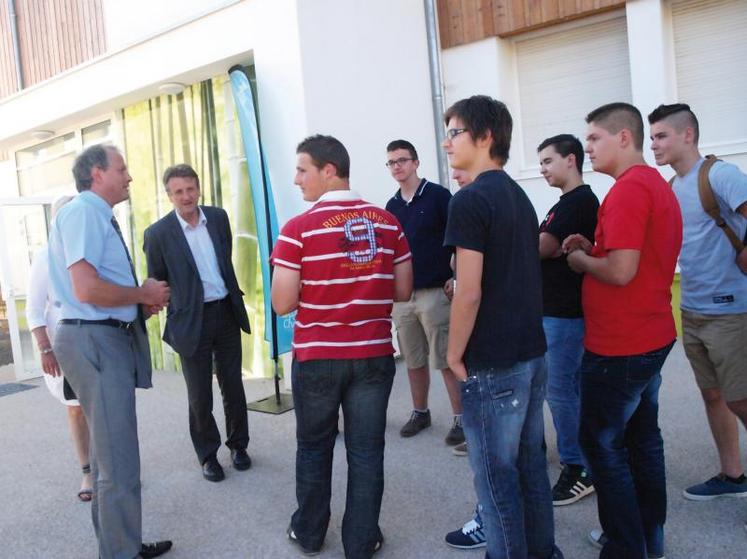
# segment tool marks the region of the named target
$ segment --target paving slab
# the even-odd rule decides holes
[[[192,449],[187,426],[186,388],[179,373],[158,371],[154,378],[155,389],[138,392],[138,412],[142,462],[144,539],[170,538],[176,543],[168,559],[218,558],[233,559],[282,559],[302,556],[286,541],[285,531],[295,504],[294,487],[295,426],[293,412],[278,416],[250,412],[252,470],[240,473],[229,467],[229,451],[223,447],[218,455],[226,470],[226,480],[217,484],[204,481]],[[64,407],[51,398],[40,379],[23,381],[40,387],[0,397],[0,556],[4,559],[92,559],[97,556],[90,518],[90,506],[76,499],[80,478],[68,431]],[[471,517],[475,499],[467,458],[454,456],[443,441],[451,422],[447,398],[439,373],[433,374],[431,389],[432,427],[411,439],[402,439],[397,432],[409,416],[410,400],[406,372],[400,362],[389,408],[385,465],[386,483],[380,523],[387,541],[377,559],[466,559],[483,557],[484,551],[455,551],[444,544],[443,536]],[[699,396],[681,346],[677,343],[664,368],[661,395],[661,421],[667,461],[669,511],[666,529],[667,559],[744,559],[747,555],[747,499],[728,499],[695,503],[681,498],[682,488],[716,474],[716,455]],[[587,532],[597,526],[595,496],[573,505],[555,509],[557,540],[567,559],[593,559],[599,553],[585,541]],[[322,558],[343,558],[340,534],[344,503],[346,471],[342,438],[336,445],[333,480],[332,516]],[[553,483],[560,471],[550,416],[546,414],[550,478]],[[270,381],[245,381],[250,401],[272,393]],[[216,418],[223,432],[223,412],[216,408]],[[742,429],[742,457],[747,460],[747,450]],[[215,386],[215,403],[221,402]]]

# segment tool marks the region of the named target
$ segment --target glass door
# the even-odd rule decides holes
[[[22,200],[0,201],[0,284],[5,301],[16,379],[21,380],[41,376],[40,356],[26,319],[26,300],[31,262],[36,252],[46,244],[49,226],[50,200],[39,198],[32,199],[26,198]]]

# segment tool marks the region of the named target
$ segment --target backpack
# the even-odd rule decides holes
[[[701,166],[698,173],[698,188],[700,200],[704,211],[713,219],[715,223],[724,233],[735,250],[737,255],[737,265],[743,273],[747,274],[747,259],[743,258],[739,258],[740,253],[744,250],[747,239],[741,240],[721,216],[720,209],[718,204],[709,179],[709,172],[711,168],[719,159],[713,154],[705,155],[705,160]],[[673,186],[674,177],[668,182]]]

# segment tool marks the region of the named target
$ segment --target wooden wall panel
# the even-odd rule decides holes
[[[0,2],[0,98],[8,96],[16,92],[18,88],[16,77],[15,63],[11,29],[10,15],[7,2]]]
[[[23,86],[28,87],[104,53],[106,48],[102,9],[102,0],[15,0]],[[0,4],[0,99],[18,90],[15,80],[15,67],[7,6],[3,0]]]
[[[437,0],[437,7],[439,18],[439,32],[443,42],[443,37],[454,37],[454,45],[472,42],[495,35],[495,20],[493,12],[493,0]]]
[[[447,48],[480,40],[493,36],[505,37],[619,8],[625,6],[625,0],[437,0],[441,46]]]

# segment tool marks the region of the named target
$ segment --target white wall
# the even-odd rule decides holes
[[[240,1],[234,0],[103,0],[102,7],[107,46],[107,51],[118,50],[126,46],[137,43],[158,33],[172,29],[200,17]]]
[[[14,158],[12,157],[7,160],[0,162],[0,198],[14,197],[18,195],[17,184],[15,178],[15,169]]]
[[[167,81],[193,83],[227,71],[232,64],[254,61],[257,73],[262,134],[281,221],[286,220],[306,207],[293,183],[296,144],[308,134],[327,133],[338,136],[352,154],[352,186],[375,203],[384,204],[396,188],[384,164],[386,143],[400,137],[414,142],[420,154],[422,175],[437,178],[436,149],[430,98],[425,20],[422,0],[246,0],[239,2],[214,0],[204,4],[197,0],[156,2],[141,0],[125,3],[109,0],[104,5],[110,49],[105,55],[0,102],[0,146],[15,149],[31,142],[29,132],[41,128],[62,131],[95,114],[103,114],[158,94],[157,85]],[[184,25],[172,29],[175,23],[193,18]],[[193,20],[200,12],[210,12]]]
[[[94,117],[157,95],[157,85],[166,81],[195,82],[225,72],[232,64],[254,62],[257,71],[262,132],[281,222],[306,207],[293,183],[296,143],[311,132],[337,135],[348,147],[352,160],[352,186],[372,201],[382,205],[397,188],[384,165],[386,142],[401,137],[412,141],[420,152],[422,176],[437,177],[436,146],[431,106],[425,23],[422,0],[171,0],[105,1],[104,8],[110,47],[106,55],[0,101],[0,149],[13,150],[33,142],[28,132],[38,128],[62,132]],[[514,40],[494,38],[442,51],[446,105],[471,94],[484,93],[505,101],[514,117],[513,149],[507,170],[525,187],[541,216],[557,198],[557,192],[546,186],[537,169],[520,169],[522,143]],[[669,101],[676,90],[671,66],[671,19],[667,3],[660,0],[631,0],[626,7],[633,97],[645,112],[660,101]],[[601,198],[613,181],[590,171],[584,176]],[[719,154],[744,165],[747,155],[741,152]]]
[[[189,84],[224,73],[234,64],[255,62],[259,86],[259,107],[264,141],[273,184],[292,188],[295,158],[293,152],[294,143],[306,133],[299,37],[296,19],[296,0],[245,0],[208,14],[182,26],[138,42],[132,42],[118,50],[112,48],[103,56],[68,71],[0,102],[0,145],[11,151],[34,142],[29,133],[36,129],[49,129],[60,133],[92,118],[158,95],[158,85],[169,80]],[[166,23],[166,12],[160,11],[157,21],[149,20],[146,0],[138,0],[135,4],[143,6],[135,19],[108,17],[108,35],[119,38],[126,32],[132,37],[144,37]],[[178,14],[182,1],[170,1],[171,11]],[[185,4],[190,11],[197,10],[197,0]],[[120,4],[132,5],[111,0],[108,10]],[[280,215],[289,205],[280,203]],[[228,3],[215,1],[209,7]],[[291,208],[291,214],[300,208],[300,204]]]
[[[304,99],[308,133],[333,134],[345,144],[351,156],[351,187],[373,202],[382,205],[392,196],[397,187],[384,165],[386,144],[391,140],[401,138],[411,141],[419,152],[421,175],[438,180],[435,137],[430,96],[430,84],[423,0],[301,0],[298,4],[304,87]]]

